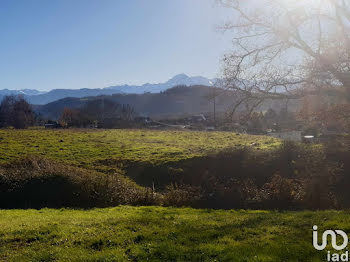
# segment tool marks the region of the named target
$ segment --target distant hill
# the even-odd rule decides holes
[[[9,89],[0,90],[0,99],[7,95],[16,95],[21,94],[27,99],[29,103],[38,105],[42,105],[61,99],[69,97],[74,98],[80,98],[92,96],[108,95],[119,94],[133,94],[154,93],[158,93],[166,90],[175,86],[182,85],[190,86],[195,85],[199,85],[212,86],[216,79],[211,80],[204,77],[198,76],[194,77],[190,77],[184,74],[180,74],[172,78],[164,83],[152,84],[148,83],[140,86],[133,86],[125,85],[106,87],[107,88],[89,89],[86,88],[82,89],[56,89],[46,92],[42,92],[42,91],[25,89],[21,90],[7,90]]]
[[[49,103],[58,100],[63,99],[68,97],[75,98],[79,98],[91,96],[107,95],[111,95],[116,93],[120,93],[120,92],[112,90],[104,89],[76,89],[78,90],[70,89],[56,89],[46,93],[38,95],[30,96],[25,96],[28,102],[32,104],[36,104],[40,105]]]
[[[99,96],[94,96],[82,98],[73,98],[75,97],[61,99],[44,105],[34,105],[35,112],[47,118],[58,119],[65,107],[74,108],[79,108],[83,106],[89,101],[99,99],[111,100],[121,104],[130,104],[140,116],[148,116],[154,118],[176,117],[194,115],[204,113],[213,113],[213,95],[216,94],[215,103],[216,101],[216,112],[229,112],[233,107],[237,98],[237,92],[230,90],[225,90],[218,88],[199,85],[194,86],[178,86],[171,88],[159,93],[129,94],[118,94]],[[261,104],[256,111],[265,111],[271,108],[278,111],[285,107],[287,101],[279,100],[268,100]],[[290,111],[294,111],[300,106],[298,101],[290,101],[288,108]]]
[[[211,98],[215,92],[218,94],[216,98],[216,110],[219,112],[224,112],[228,110],[234,101],[235,97],[234,92],[230,91],[226,91],[212,87],[204,86],[178,86],[159,93],[129,94],[116,94],[108,96],[103,96],[80,98],[66,98],[43,105],[37,105],[33,107],[35,111],[45,117],[56,119],[58,118],[65,107],[76,108],[82,107],[88,100],[101,99],[112,100],[121,104],[128,104],[134,107],[135,110],[138,114],[155,118],[160,117],[165,117],[189,115],[204,113],[213,111],[213,103]]]

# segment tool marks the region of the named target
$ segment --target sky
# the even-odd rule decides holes
[[[164,82],[180,72],[192,76],[200,75],[210,78],[217,77],[220,72],[220,61],[224,53],[228,51],[231,45],[230,36],[218,30],[218,26],[230,17],[230,11],[218,5],[215,0],[18,0],[0,0],[0,89],[32,89],[45,90],[58,89],[101,88],[113,85],[155,83]]]

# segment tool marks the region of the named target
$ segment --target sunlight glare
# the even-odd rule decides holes
[[[321,7],[329,1],[327,0],[280,0],[285,6],[290,7],[301,7],[316,8]]]

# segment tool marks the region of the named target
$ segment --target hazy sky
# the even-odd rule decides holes
[[[229,14],[227,10],[215,4],[215,0],[0,0],[0,89],[16,89],[33,88],[41,90],[60,88],[97,88],[126,83],[135,84],[162,82],[179,73],[185,73],[189,75],[202,75],[208,77],[215,77],[219,71],[220,58],[230,46],[230,38],[217,30],[217,26],[226,20]]]

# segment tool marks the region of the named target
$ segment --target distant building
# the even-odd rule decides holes
[[[48,123],[44,124],[44,127],[47,128],[51,128],[52,129],[57,128],[61,128],[62,127],[61,124],[60,124],[57,122],[50,122],[52,123]]]
[[[196,115],[189,118],[189,121],[194,122],[198,122],[196,123],[200,122],[203,122],[207,120],[205,116],[202,114],[198,114],[200,115]]]
[[[215,131],[215,127],[213,126],[208,126],[204,129],[206,129],[206,131]]]

